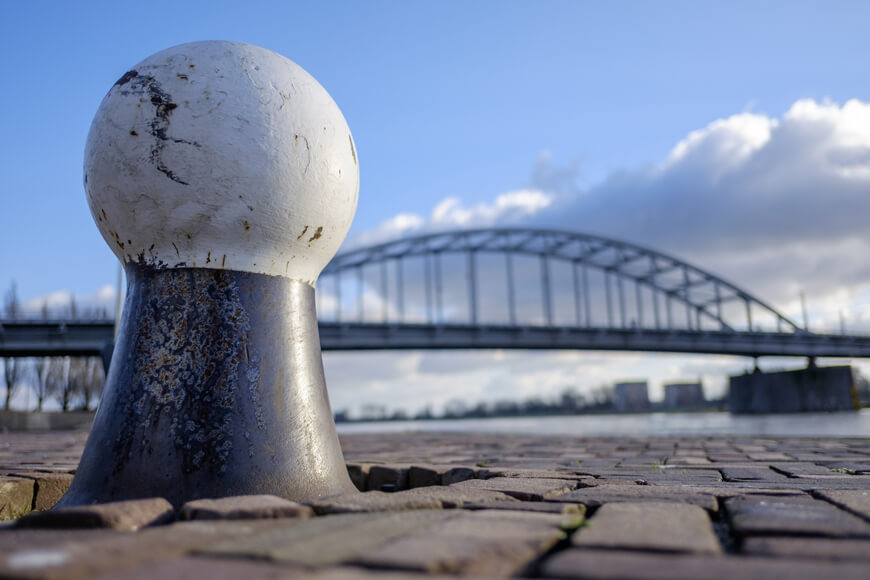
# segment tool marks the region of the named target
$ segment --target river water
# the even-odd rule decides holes
[[[339,433],[454,432],[579,436],[705,436],[709,435],[784,436],[805,436],[870,437],[870,409],[864,409],[859,412],[764,415],[733,415],[724,412],[627,414],[475,419],[341,423],[337,425]]]

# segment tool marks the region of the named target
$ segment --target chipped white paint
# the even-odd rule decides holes
[[[155,54],[135,66],[110,89],[97,112],[88,137],[84,159],[85,185],[91,212],[104,238],[120,260],[167,268],[182,267],[221,268],[289,277],[313,284],[347,234],[356,209],[358,189],[357,153],[347,124],[336,104],[317,81],[292,61],[263,48],[236,42],[210,41],[180,45]]]

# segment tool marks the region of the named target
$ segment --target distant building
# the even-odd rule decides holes
[[[695,383],[673,383],[664,385],[664,397],[663,406],[667,408],[699,408],[705,405],[705,399],[701,382]]]
[[[649,403],[647,382],[629,382],[614,384],[613,397],[614,410],[621,412],[642,411],[649,409]]]

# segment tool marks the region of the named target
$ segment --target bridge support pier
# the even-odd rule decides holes
[[[729,400],[730,413],[739,414],[793,413],[810,412],[851,411],[858,409],[857,393],[853,383],[851,366],[818,367],[813,364],[804,369],[780,372],[764,373],[757,368],[751,373],[730,377]]]

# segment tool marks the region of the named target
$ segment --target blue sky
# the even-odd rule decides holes
[[[550,225],[631,239],[705,265],[794,315],[799,291],[806,291],[818,324],[829,324],[832,313],[846,308],[851,319],[870,320],[865,289],[870,279],[859,260],[870,240],[858,222],[868,207],[863,165],[843,179],[826,180],[830,172],[785,179],[819,159],[847,158],[860,166],[865,145],[863,107],[844,105],[870,103],[870,35],[866,34],[870,5],[860,2],[366,2],[36,2],[4,4],[0,104],[2,115],[0,214],[0,290],[17,281],[20,296],[35,303],[58,291],[89,297],[116,280],[116,262],[90,219],[82,186],[82,154],[89,124],[105,92],[120,75],[149,54],[178,43],[206,39],[238,40],[263,46],[293,59],[322,83],[344,112],[358,148],[361,178],[359,207],[350,243],[442,226],[501,223],[503,215],[483,212],[510,191],[534,192],[549,201],[513,221]],[[730,162],[734,144],[750,144],[752,166],[724,184],[716,177]],[[698,359],[662,358],[633,367],[616,357],[610,367],[640,374],[665,360],[681,374]],[[828,142],[813,136],[819,117],[831,128]],[[387,392],[407,373],[368,386]],[[755,259],[747,261],[739,240],[752,240]],[[397,227],[397,215],[413,216],[413,228]],[[672,218],[691,205],[691,225]],[[761,193],[745,184],[776,183]],[[401,361],[418,373],[432,366]],[[824,155],[816,156],[814,143],[827,143]],[[526,361],[527,355],[513,352],[507,359]]]

